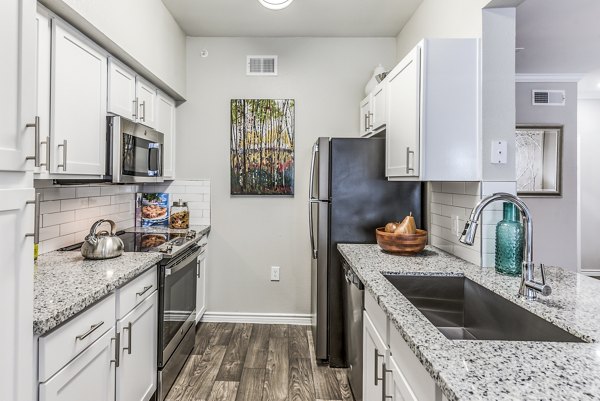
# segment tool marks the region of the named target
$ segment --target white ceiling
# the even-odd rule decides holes
[[[600,0],[525,0],[517,9],[517,35],[516,46],[525,48],[516,54],[516,73],[585,73],[600,68]]]
[[[419,5],[422,0],[295,0],[288,8],[276,11],[267,9],[260,5],[258,0],[162,0],[165,5],[188,36],[229,36],[252,37],[387,37],[396,36]]]

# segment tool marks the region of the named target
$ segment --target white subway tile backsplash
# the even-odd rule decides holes
[[[76,243],[74,234],[69,234],[69,235],[57,237],[43,241],[40,241],[39,248],[39,253],[41,254],[53,251],[63,247],[71,245]]]
[[[481,187],[481,183],[479,182],[465,182],[465,194],[472,195],[480,196],[481,192],[480,193]]]
[[[117,204],[126,203],[133,199],[131,194],[121,194],[119,195],[115,195],[111,196],[111,204]]]
[[[80,187],[76,188],[76,196],[77,198],[90,197],[100,196],[101,191],[100,187],[96,186],[91,186],[87,187]]]
[[[55,225],[53,226],[45,227],[41,227],[39,230],[39,235],[40,241],[44,241],[50,239],[60,236],[60,227],[59,225]]]
[[[106,215],[115,214],[119,212],[119,205],[117,204],[110,204],[112,205],[101,206],[100,208],[101,212],[99,212],[103,215]]]
[[[467,209],[459,207],[446,205],[441,205],[441,215],[449,217],[458,216],[462,219],[466,217],[466,211],[470,212],[470,209]]]
[[[475,207],[479,201],[479,197],[472,195],[463,195],[456,194],[452,195],[452,205],[470,209],[471,209]]]
[[[101,206],[109,205],[111,201],[111,197],[109,196],[100,196],[96,197],[90,197],[89,200],[89,205],[90,207]]]
[[[61,200],[60,203],[61,211],[67,211],[85,208],[89,207],[88,206],[88,199],[87,197],[85,198],[77,198],[73,199]]]
[[[431,197],[431,201],[435,203],[450,205],[452,205],[452,194],[448,194],[439,192],[432,192]]]
[[[83,231],[87,229],[89,232],[90,225],[87,220],[83,221],[76,221],[69,223],[61,224],[60,227],[60,235],[62,236],[80,231]]]
[[[44,201],[40,202],[40,213],[42,214],[59,212],[60,210],[60,200],[57,200],[53,201]]]
[[[465,182],[442,182],[442,188],[441,192],[455,194],[465,194]]]
[[[58,188],[48,188],[39,191],[42,193],[42,200],[45,201],[76,198],[76,188],[70,188],[60,187]]]
[[[42,217],[42,226],[45,227],[72,222],[75,220],[75,211],[67,211],[63,212],[44,214]]]
[[[89,207],[91,208],[87,208],[75,210],[75,219],[76,221],[81,220],[86,220],[92,218],[99,217],[100,215],[100,207]]]
[[[450,217],[433,214],[431,216],[431,224],[434,225],[440,226],[445,228],[450,229],[452,226]]]
[[[431,213],[441,215],[442,213],[442,205],[437,203],[431,203],[430,205],[430,209]]]

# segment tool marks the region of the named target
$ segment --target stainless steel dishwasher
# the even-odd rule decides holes
[[[345,280],[344,293],[345,347],[348,364],[348,377],[355,401],[362,401],[363,377],[363,317],[364,295],[364,287],[357,275],[352,270],[345,261],[343,265]]]

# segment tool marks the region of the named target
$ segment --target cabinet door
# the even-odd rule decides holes
[[[105,334],[50,379],[39,386],[39,401],[80,401],[84,399],[88,401],[114,401],[115,391],[115,348],[114,327]]]
[[[3,306],[3,327],[0,331],[0,342],[5,345],[2,351],[2,363],[0,367],[0,400],[30,400],[32,396],[31,377],[33,356],[32,352],[33,336],[32,330],[33,314],[33,240],[29,237],[25,237],[26,233],[33,232],[34,222],[34,205],[26,205],[26,202],[34,199],[34,188],[1,188],[0,193],[0,240],[2,244],[2,255],[4,262],[0,264],[0,302]],[[4,187],[17,178],[17,173],[0,173],[0,181]],[[32,176],[28,173],[25,178],[32,184]]]
[[[101,175],[105,173],[107,63],[107,58],[78,34],[53,22],[53,40],[51,102],[52,116],[51,120],[52,162],[52,172],[72,174]]]
[[[141,303],[117,323],[117,331],[121,337],[120,355],[116,378],[116,401],[148,401],[156,389],[157,371],[157,347],[158,313],[157,309],[158,295],[156,290],[154,293]]]
[[[7,171],[22,171],[34,169],[33,160],[27,163],[26,158],[35,155],[34,128],[25,126],[35,122],[35,84],[34,80],[35,72],[35,1],[29,0],[3,0],[0,4],[0,46],[3,56],[0,66],[0,88],[2,88],[2,97],[0,101],[0,119],[2,123],[0,127],[0,170]]]
[[[107,111],[135,121],[136,117],[136,104],[135,100],[136,94],[136,78],[133,72],[111,57],[108,62],[108,100]]]
[[[387,104],[388,110],[388,118],[386,130],[386,177],[419,177],[420,149],[420,48],[416,47],[390,73],[387,90],[388,94]]]
[[[371,97],[369,94],[360,104],[360,136],[363,137],[367,135],[371,132],[370,120],[371,106]]]
[[[364,311],[363,330],[363,401],[380,401],[382,396],[382,382],[383,366],[387,352],[387,348],[382,337],[375,328],[368,314]]]
[[[137,121],[151,128],[156,128],[156,100],[157,96],[155,87],[139,77],[136,77],[136,92],[138,108],[137,115],[138,116]]]
[[[35,170],[38,172],[47,171],[50,167],[50,162],[49,158],[50,150],[50,109],[51,64],[51,19],[46,15],[39,12],[36,15],[36,30],[37,34],[35,87],[36,99],[36,114],[39,118],[40,144],[40,167]]]
[[[198,256],[197,275],[196,302],[196,323],[198,323],[206,310],[206,279],[207,257],[207,251],[205,247],[205,251]]]
[[[175,178],[175,111],[175,102],[167,96],[161,93],[157,94],[156,121],[156,130],[164,134],[163,161],[163,174],[164,178],[173,179]]]
[[[390,356],[386,365],[387,383],[386,395],[392,395],[394,401],[419,401],[411,389],[408,382],[400,369],[393,356]]]
[[[373,93],[372,102],[372,127],[374,131],[378,130],[383,127],[386,123],[386,115],[387,111],[386,107],[387,83],[384,82],[377,87]]]

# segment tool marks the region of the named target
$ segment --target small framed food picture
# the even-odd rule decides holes
[[[168,226],[169,222],[169,194],[165,193],[143,193],[141,197],[141,227],[162,226]]]

